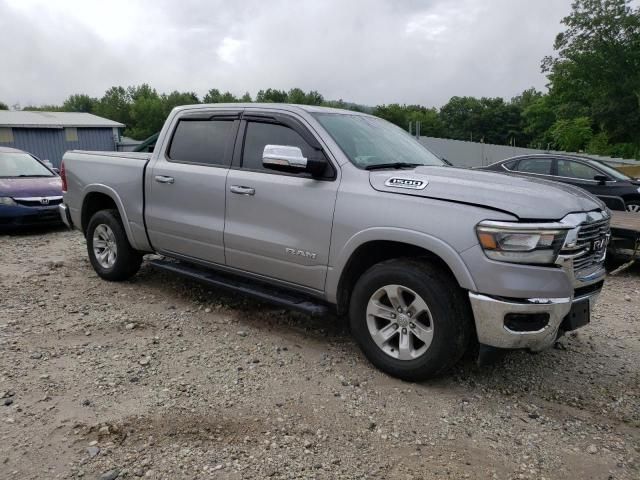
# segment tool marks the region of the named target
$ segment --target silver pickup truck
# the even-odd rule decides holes
[[[367,358],[386,373],[413,381],[440,373],[459,360],[465,351],[474,345],[540,350],[552,345],[559,336],[589,322],[590,312],[606,277],[603,265],[609,234],[609,212],[600,201],[579,188],[539,180],[449,167],[402,130],[372,115],[318,107],[271,104],[224,104],[178,107],[171,112],[151,154],[68,151],[61,172],[65,192],[60,211],[65,224],[84,232],[91,264],[102,279],[122,281],[137,273],[144,253],[160,254],[149,262],[156,267],[314,315],[332,312],[349,317],[352,332]]]

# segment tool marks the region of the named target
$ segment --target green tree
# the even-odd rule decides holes
[[[0,110],[7,110],[9,109],[8,105],[2,102],[0,102]]]
[[[139,86],[131,86],[127,90],[132,100],[131,111],[131,126],[124,132],[128,135],[135,139],[140,140],[144,139],[158,132],[161,128],[166,118],[166,108],[162,99],[155,89],[151,88],[148,84],[143,84]]]
[[[241,102],[246,103],[250,103],[253,101],[251,96],[249,92],[245,92],[245,93],[240,99]]]
[[[299,88],[291,88],[287,94],[286,102],[294,104],[306,104],[306,95],[304,91]]]
[[[95,110],[96,115],[122,123],[128,126],[131,126],[131,108],[132,100],[129,91],[121,86],[114,86],[108,89],[96,105]]]
[[[263,103],[287,103],[287,91],[269,88],[265,90],[260,90],[257,94],[256,98],[256,102]]]
[[[31,105],[21,108],[21,110],[28,111],[51,111],[49,112],[63,111],[61,106],[48,104],[44,104],[46,105],[35,106]]]
[[[197,96],[194,92],[182,92],[174,91],[167,95],[165,94],[161,95],[161,99],[163,103],[166,114],[167,116],[171,111],[172,109],[178,106],[187,105],[198,104],[200,102]]]
[[[556,120],[555,108],[551,104],[550,99],[548,95],[543,95],[528,103],[522,110],[523,124],[523,131],[529,138],[528,144],[530,147],[548,149],[553,141],[550,130]]]
[[[570,14],[561,21],[567,28],[556,37],[554,47],[557,55],[544,58],[542,65],[543,71],[547,73],[550,84],[550,95],[556,107],[557,118],[569,119],[587,116],[593,119],[593,125],[597,132],[604,131],[610,143],[632,143],[640,147],[640,7],[633,8],[630,0],[574,0]]]
[[[551,134],[557,147],[562,150],[570,152],[577,152],[585,148],[587,144],[591,141],[593,134],[591,126],[591,120],[587,117],[580,117],[573,119],[563,119],[557,120],[551,128]]]
[[[203,98],[203,103],[235,103],[239,101],[231,92],[226,92],[222,93],[217,89],[210,89],[207,93]]]
[[[98,100],[89,96],[85,94],[73,94],[68,97],[63,103],[61,109],[62,111],[71,112],[78,112],[93,113],[96,107]]]

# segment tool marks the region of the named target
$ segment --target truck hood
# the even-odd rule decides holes
[[[601,201],[584,190],[570,185],[544,180],[491,172],[448,167],[426,166],[408,170],[384,170],[370,172],[370,184],[378,191],[431,198],[475,205],[511,213],[520,219],[533,220],[558,220],[570,213],[607,208]]]
[[[0,178],[0,197],[32,197],[55,196],[62,196],[62,187],[61,178],[56,175],[51,177],[28,177]]]

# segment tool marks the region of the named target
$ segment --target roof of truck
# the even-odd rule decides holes
[[[195,104],[175,107],[180,110],[187,109],[213,108],[212,107],[223,109],[234,109],[241,108],[246,109],[275,108],[292,111],[304,111],[310,113],[328,113],[358,115],[368,115],[370,114],[351,110],[329,107],[310,105],[279,103],[216,103],[212,104]]]

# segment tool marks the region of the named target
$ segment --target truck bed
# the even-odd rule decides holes
[[[126,230],[135,247],[144,249],[148,242],[146,236],[143,219],[144,203],[144,176],[146,166],[151,157],[152,153],[128,152],[109,152],[72,150],[66,153],[63,159],[67,180],[68,190],[65,196],[65,203],[69,209],[73,223],[78,226],[82,226],[82,203],[89,192],[93,195],[106,194],[116,202]]]

